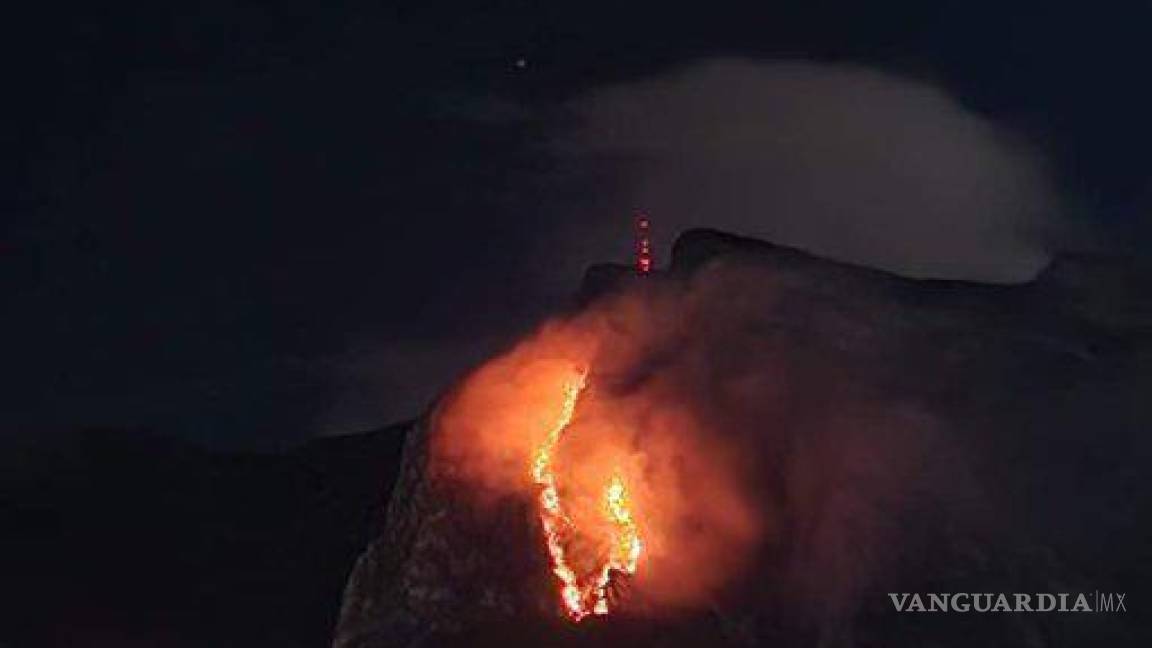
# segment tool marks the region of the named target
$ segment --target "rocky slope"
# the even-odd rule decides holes
[[[1128,592],[1129,602],[1145,597],[1152,573],[1147,514],[1152,489],[1146,474],[1152,418],[1152,289],[1144,274],[1110,261],[1062,257],[1031,283],[1011,286],[913,280],[810,256],[801,252],[709,231],[694,231],[680,237],[669,272],[642,281],[690,284],[708,273],[734,271],[747,282],[711,299],[738,305],[733,331],[787,365],[787,408],[770,425],[787,445],[765,446],[763,496],[780,500],[774,535],[744,579],[705,609],[653,619],[625,616],[573,626],[551,614],[539,592],[524,591],[525,574],[547,570],[534,553],[532,516],[514,504],[477,519],[461,501],[468,495],[427,477],[429,419],[412,428],[382,533],[367,546],[347,583],[334,648],[445,645],[633,645],[1012,646],[1145,645],[1152,637],[1144,611],[1118,615],[901,615],[894,613],[886,592]],[[582,305],[637,283],[627,268],[603,266],[591,270],[579,297]]]

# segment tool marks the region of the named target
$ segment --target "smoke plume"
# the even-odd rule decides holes
[[[579,368],[588,369],[588,384],[558,450],[559,482],[579,521],[595,518],[599,489],[615,470],[623,474],[632,494],[644,550],[628,597],[653,612],[702,607],[742,589],[741,601],[776,606],[774,592],[789,591],[786,600],[820,616],[850,615],[862,591],[870,587],[901,539],[900,520],[914,508],[959,497],[969,486],[962,453],[945,441],[936,421],[913,403],[893,401],[871,354],[899,356],[892,343],[837,309],[854,306],[799,302],[789,279],[760,266],[725,262],[707,268],[689,280],[641,282],[578,313],[551,321],[532,336],[470,375],[438,408],[432,454],[435,471],[461,481],[479,502],[519,499],[530,505],[538,495],[528,466],[561,412],[565,382]],[[828,349],[796,346],[797,340],[812,339],[813,327],[844,345],[829,357]]]

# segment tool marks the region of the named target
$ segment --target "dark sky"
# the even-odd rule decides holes
[[[348,3],[262,5],[234,2],[43,5],[8,17],[8,176],[0,245],[3,388],[0,433],[12,438],[92,425],[143,427],[213,445],[270,446],[316,434],[363,429],[414,415],[440,385],[530,324],[576,285],[583,265],[626,255],[630,204],[651,208],[665,238],[684,225],[710,225],[768,236],[830,255],[919,275],[1011,279],[1028,272],[1057,248],[1115,246],[1141,252],[1149,238],[1152,91],[1147,83],[1149,3],[825,2],[686,3],[411,3],[407,8]]]

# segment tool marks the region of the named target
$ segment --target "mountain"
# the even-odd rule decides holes
[[[720,444],[739,438],[755,474],[751,489],[769,529],[734,582],[705,605],[657,615],[627,614],[575,625],[543,609],[556,604],[531,589],[547,574],[527,505],[510,500],[478,511],[470,488],[448,478],[465,467],[428,471],[435,421],[423,418],[412,428],[382,531],[361,555],[349,581],[334,641],[335,648],[442,645],[749,646],[1013,646],[1150,645],[1149,616],[1137,611],[1111,614],[989,613],[918,614],[897,612],[888,593],[1126,593],[1128,601],[1146,600],[1152,569],[1149,517],[1152,410],[1152,286],[1145,272],[1114,259],[1060,256],[1034,280],[1017,286],[913,279],[820,258],[764,242],[701,229],[680,236],[669,271],[640,277],[624,266],[598,266],[589,271],[574,313],[611,302],[614,295],[658,293],[648,325],[675,331],[636,335],[637,345],[652,348],[627,384],[632,391],[659,372],[693,371],[675,378],[697,389],[683,394]]]
[[[282,453],[215,452],[139,430],[88,430],[42,436],[0,457],[0,646],[19,648],[93,646],[372,648],[439,645],[560,646],[899,646],[1152,646],[1147,610],[1152,574],[1148,465],[1152,464],[1152,288],[1144,271],[1113,259],[1063,255],[1032,282],[1013,286],[909,279],[715,231],[692,231],[680,236],[668,271],[641,278],[622,265],[590,269],[571,314],[649,285],[684,295],[658,320],[673,329],[696,319],[705,325],[676,340],[708,360],[695,384],[702,392],[737,393],[736,401],[707,401],[717,436],[756,427],[757,498],[773,502],[772,533],[740,581],[708,605],[656,618],[628,615],[574,625],[549,613],[553,599],[526,600],[521,582],[548,576],[526,510],[475,518],[460,504],[466,493],[440,488],[425,470],[430,418],[363,433],[316,439]],[[1127,614],[900,614],[893,611],[887,592],[1094,592],[1127,592]],[[780,395],[744,388],[764,384],[782,384]]]

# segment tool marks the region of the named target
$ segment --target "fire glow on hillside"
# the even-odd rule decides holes
[[[545,563],[548,571],[508,585],[518,596],[531,592],[528,605],[556,610],[576,623],[591,616],[649,614],[706,604],[710,595],[737,575],[747,547],[759,531],[744,482],[739,450],[704,426],[674,374],[648,371],[652,346],[632,334],[646,327],[653,305],[623,300],[549,323],[504,354],[485,363],[464,380],[436,409],[432,469],[459,485],[459,491],[483,510],[506,511],[510,502],[529,511],[532,541],[521,564]],[[538,601],[536,592],[549,592],[547,601]]]

